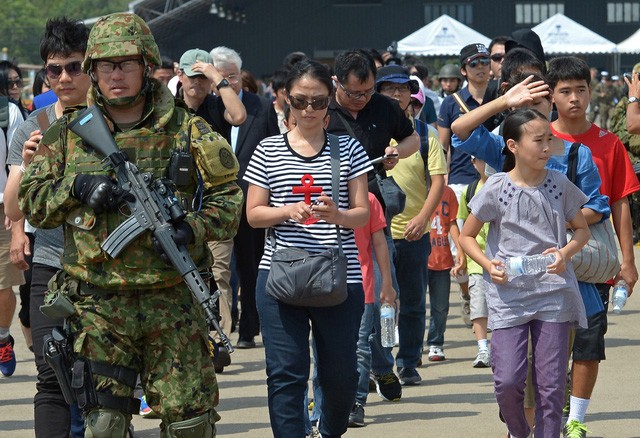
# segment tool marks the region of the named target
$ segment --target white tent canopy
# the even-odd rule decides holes
[[[532,28],[533,31],[537,33],[540,38],[546,55],[565,54],[587,54],[602,53],[609,54],[618,52],[616,44],[599,35],[562,14],[558,13]]]
[[[449,56],[458,55],[463,47],[469,44],[478,43],[489,44],[490,39],[449,16],[445,14],[399,41],[397,49],[400,54],[410,54],[426,56]]]
[[[617,47],[619,53],[628,54],[635,54],[640,53],[640,28],[636,32],[626,39],[618,44]]]

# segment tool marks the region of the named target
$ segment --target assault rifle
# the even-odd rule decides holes
[[[169,185],[160,179],[154,179],[150,173],[142,173],[117,146],[101,112],[95,105],[80,111],[76,120],[70,123],[68,127],[71,131],[80,136],[85,143],[104,156],[103,165],[105,169],[114,169],[119,186],[132,195],[131,200],[125,200],[132,215],[117,227],[101,244],[101,248],[112,257],[117,257],[124,248],[145,231],[150,230],[164,251],[171,263],[183,278],[196,302],[201,305],[204,310],[207,323],[217,331],[222,342],[229,352],[233,352],[232,344],[219,325],[216,315],[216,301],[220,294],[218,290],[212,296],[185,246],[176,244],[172,237],[175,232],[174,226],[185,218],[186,214]]]

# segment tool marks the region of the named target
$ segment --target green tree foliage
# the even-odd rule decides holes
[[[0,16],[0,49],[7,48],[7,57],[14,62],[40,64],[39,49],[39,42],[47,20],[52,17],[63,16],[76,19],[87,19],[115,12],[127,11],[130,0],[2,0],[3,7]]]

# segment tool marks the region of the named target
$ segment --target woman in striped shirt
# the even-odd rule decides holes
[[[269,409],[272,429],[275,437],[305,437],[305,391],[309,375],[310,358],[309,347],[309,328],[313,333],[317,354],[317,371],[323,398],[319,430],[323,437],[339,436],[345,432],[357,385],[356,347],[360,320],[364,305],[362,282],[353,229],[364,225],[368,221],[367,173],[371,168],[368,157],[357,140],[346,136],[339,137],[340,153],[339,203],[335,203],[332,197],[330,148],[327,134],[324,129],[327,108],[333,92],[331,76],[326,67],[314,61],[302,61],[293,68],[286,81],[287,100],[297,124],[290,132],[264,139],[256,149],[243,178],[249,183],[247,199],[247,217],[251,226],[258,228],[272,228],[278,247],[294,246],[312,252],[320,252],[338,246],[336,224],[340,227],[344,253],[348,260],[348,299],[340,305],[322,308],[291,306],[277,301],[264,292],[273,249],[268,238],[266,242],[257,281],[256,298],[266,356]]]

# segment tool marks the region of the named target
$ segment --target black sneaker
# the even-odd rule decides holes
[[[379,375],[371,374],[376,385],[376,390],[378,394],[383,400],[390,401],[400,401],[402,394],[402,390],[400,382],[398,378],[393,371],[392,371],[384,375]]]
[[[364,419],[365,415],[364,408],[360,403],[355,403],[350,413],[349,418],[348,427],[361,427],[365,426]]]
[[[422,379],[418,373],[415,368],[398,368],[398,375],[400,384],[404,386],[415,385],[419,385]]]
[[[256,348],[256,343],[253,337],[243,337],[245,338],[240,337],[236,345],[236,348],[241,349],[249,349]]]

